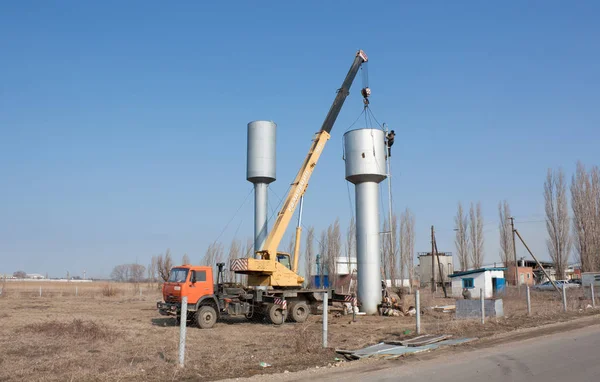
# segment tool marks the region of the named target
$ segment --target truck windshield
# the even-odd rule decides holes
[[[174,268],[173,270],[172,268],[168,281],[171,282],[185,282],[187,278],[188,270],[189,269],[181,268]]]

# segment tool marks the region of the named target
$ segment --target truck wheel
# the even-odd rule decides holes
[[[299,323],[305,322],[308,317],[310,310],[308,304],[304,301],[300,301],[291,304],[289,311],[291,316],[291,321]]]
[[[206,305],[201,307],[196,313],[196,323],[199,328],[204,329],[208,329],[213,327],[217,320],[217,314],[215,309],[212,306]]]
[[[266,309],[266,314],[270,322],[275,325],[281,325],[286,320],[287,316],[287,312],[286,311],[284,315],[284,311],[277,305],[272,304],[268,304],[267,308]]]

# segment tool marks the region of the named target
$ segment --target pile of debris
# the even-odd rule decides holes
[[[416,315],[416,310],[412,305],[405,311],[403,307],[395,304],[392,305],[382,304],[379,309],[380,315],[385,316],[393,316],[397,317],[406,316],[412,316]]]
[[[445,346],[450,346],[462,344],[476,340],[476,338],[467,338],[451,339],[452,335],[422,335],[415,338],[398,341],[386,341],[361,349],[352,351],[348,350],[336,349],[337,353],[342,355],[349,360],[355,360],[365,358],[370,358],[393,359],[401,357],[407,354],[411,354],[433,350]]]
[[[407,309],[404,308],[401,302],[401,297],[396,293],[395,293],[384,286],[382,300],[381,304],[379,306],[379,314],[382,316],[390,316],[397,317],[408,316],[412,316],[416,315],[416,310],[414,306],[411,306]]]
[[[451,305],[437,306],[437,305],[431,308],[434,311],[444,313],[452,313],[456,312],[456,307],[455,305]]]

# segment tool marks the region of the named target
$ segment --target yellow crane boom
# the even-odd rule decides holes
[[[297,274],[301,231],[300,221],[296,230],[293,267],[290,260],[290,255],[285,253],[279,253],[277,249],[289,225],[291,219],[296,209],[301,202],[311,176],[325,146],[330,137],[330,133],[357,73],[363,63],[368,61],[366,54],[361,50],[356,53],[355,58],[339,90],[319,132],[315,135],[308,153],[301,166],[292,184],[270,233],[267,238],[263,249],[257,251],[258,259],[250,258],[234,260],[231,265],[231,270],[239,273],[248,275],[248,285],[261,286],[288,287],[297,287],[304,282],[304,278]],[[367,87],[361,91],[366,104],[370,91]]]

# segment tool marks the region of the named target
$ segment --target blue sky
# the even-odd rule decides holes
[[[570,177],[578,159],[589,165],[598,164],[600,59],[598,2],[516,1],[497,3],[468,1],[370,2],[227,2],[34,2],[0,4],[0,273],[22,270],[59,276],[67,273],[107,276],[115,264],[138,261],[144,263],[169,247],[177,259],[186,251],[196,262],[231,220],[220,240],[228,244],[234,236],[244,241],[252,235],[252,199],[232,218],[252,187],[245,179],[246,123],[259,119],[274,120],[278,125],[277,178],[270,195],[274,206],[287,189],[308,149],[313,132],[317,131],[358,48],[368,53],[372,111],[398,133],[392,159],[394,209],[411,208],[417,217],[417,252],[429,249],[429,226],[437,226],[439,250],[453,250],[453,220],[457,202],[481,201],[486,222],[486,263],[498,260],[497,203],[508,199],[519,224],[534,251],[546,257],[544,224],[536,221],[543,219],[543,184],[546,168],[562,166]],[[306,199],[304,223],[322,229],[339,216],[344,226],[351,214],[341,152],[341,136],[361,112],[360,77],[356,81],[312,179]]]

